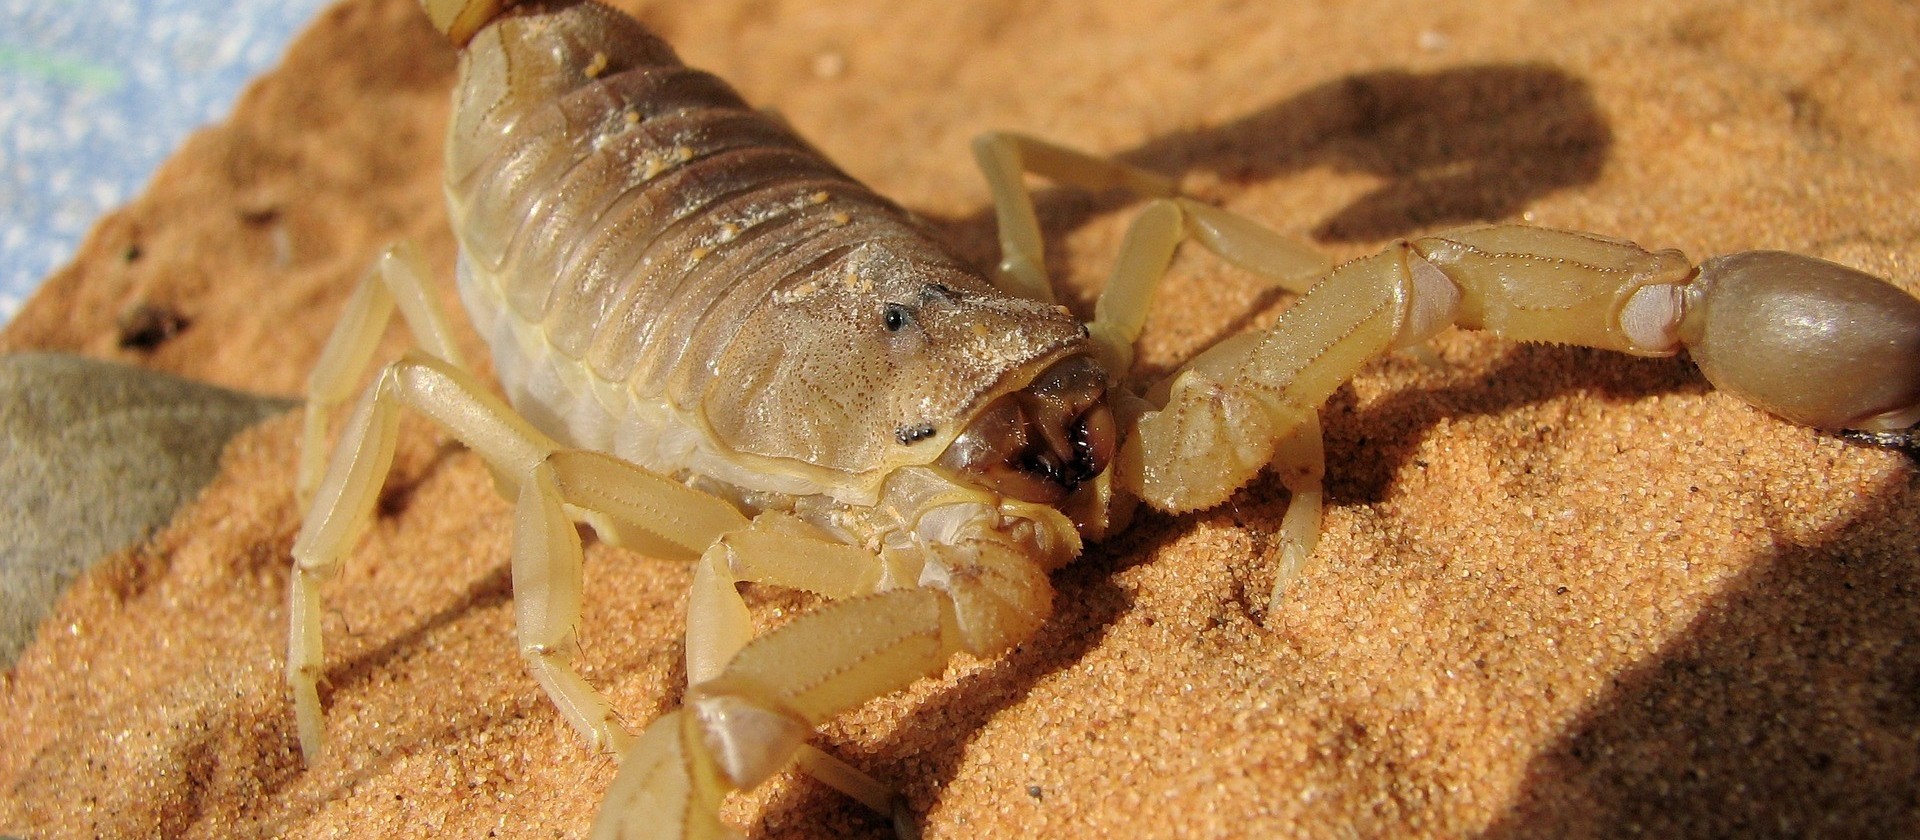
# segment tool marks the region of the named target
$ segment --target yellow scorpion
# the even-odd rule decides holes
[[[912,827],[898,796],[866,774],[806,742],[822,721],[943,669],[956,651],[991,658],[1034,634],[1051,613],[1048,573],[1125,524],[1135,499],[1174,513],[1214,506],[1269,467],[1289,489],[1274,599],[1312,553],[1320,526],[1323,462],[1317,410],[1371,359],[1456,326],[1653,357],[1688,351],[1712,383],[1790,421],[1830,429],[1899,432],[1920,421],[1920,302],[1879,279],[1835,264],[1782,252],[1747,252],[1701,262],[1600,236],[1509,225],[1463,228],[1407,241],[1331,271],[1320,254],[1242,217],[1179,196],[1170,178],[1012,134],[987,134],[974,147],[994,194],[1004,259],[990,276],[969,268],[908,213],[847,177],[776,119],[748,108],[722,80],[680,64],[670,47],[630,18],[590,1],[422,0],[430,19],[461,51],[444,190],[461,251],[458,286],[469,314],[489,341],[508,403],[492,395],[459,361],[416,254],[394,249],[355,293],[313,376],[299,491],[310,507],[295,546],[288,674],[305,755],[322,750],[320,582],[363,533],[392,458],[399,409],[419,410],[481,455],[517,508],[512,573],[520,651],[568,724],[622,763],[593,828],[596,837],[724,837],[720,799],[792,765]],[[687,617],[685,703],[633,735],[573,664],[583,585],[577,519],[618,545],[697,564]],[[1139,395],[1124,387],[1136,339],[1175,247],[1186,239],[1302,295],[1272,328],[1222,341]],[[1088,323],[1054,303],[1025,174],[1092,189],[1122,188],[1147,199]],[[396,305],[423,348],[384,368],[359,400],[330,457],[324,450],[328,409],[347,401]],[[737,582],[806,589],[829,602],[755,639]]]

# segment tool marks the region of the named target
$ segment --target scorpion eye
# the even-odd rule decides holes
[[[882,317],[884,326],[890,332],[897,332],[906,326],[910,320],[909,310],[903,305],[895,303],[888,303],[883,306]]]

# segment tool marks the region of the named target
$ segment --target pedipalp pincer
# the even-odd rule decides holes
[[[418,255],[397,246],[358,289],[313,376],[300,494],[309,511],[295,546],[288,674],[305,754],[322,751],[320,584],[365,529],[391,460],[400,408],[424,414],[483,457],[516,508],[512,568],[519,647],[532,674],[584,740],[622,762],[594,828],[595,837],[723,837],[720,800],[792,765],[886,814],[909,834],[913,818],[886,785],[807,742],[816,725],[943,669],[957,652],[993,658],[1037,633],[1053,609],[1048,573],[1125,525],[1136,500],[1170,513],[1214,507],[1270,468],[1293,495],[1281,529],[1273,602],[1313,554],[1323,499],[1319,408],[1369,361],[1458,325],[1515,340],[1577,344],[1647,357],[1689,351],[1713,384],[1789,421],[1833,430],[1900,431],[1920,422],[1920,302],[1881,280],[1834,263],[1776,251],[1747,252],[1700,262],[1607,237],[1514,225],[1473,226],[1421,236],[1334,268],[1313,248],[1180,193],[1170,178],[1014,134],[987,134],[974,147],[993,192],[1004,259],[990,274],[971,269],[915,217],[848,177],[775,118],[749,108],[721,79],[682,65],[670,47],[629,17],[595,3],[425,0],[428,16],[462,53],[444,174],[465,308],[490,345],[506,399],[497,398],[456,356]],[[685,703],[634,734],[573,664],[583,591],[578,520],[624,547],[696,564],[687,620]],[[1272,327],[1225,339],[1138,394],[1126,384],[1136,341],[1175,248],[1187,240],[1300,296]],[[1054,303],[1026,174],[1074,187],[1125,190],[1145,200],[1088,323]],[[419,338],[420,350],[383,368],[361,395],[330,456],[323,449],[329,410],[350,398],[395,307]],[[755,637],[738,582],[802,589],[829,599],[823,607]]]

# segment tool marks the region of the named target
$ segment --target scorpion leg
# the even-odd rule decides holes
[[[1108,281],[1096,303],[1094,320],[1087,325],[1103,370],[1117,379],[1131,369],[1134,344],[1144,327],[1151,301],[1179,242],[1190,237],[1230,263],[1291,291],[1303,292],[1332,266],[1325,255],[1308,243],[1278,233],[1243,216],[1178,196],[1174,182],[1164,175],[1018,134],[995,132],[976,137],[973,149],[993,195],[1003,255],[995,281],[1008,292],[1050,302],[1054,299],[1045,274],[1043,244],[1025,172],[1087,190],[1125,189],[1137,196],[1153,198],[1131,223]],[[1288,450],[1291,468],[1283,471],[1295,499],[1283,524],[1282,568],[1297,569],[1318,537],[1322,469],[1316,425],[1314,437]],[[1110,488],[1102,486],[1086,506],[1103,517],[1125,507],[1109,507]],[[1096,537],[1116,528],[1127,518],[1122,512],[1112,522],[1103,521],[1090,532]],[[1135,403],[1115,406],[1124,415],[1137,415],[1147,407]],[[1117,400],[1127,403],[1132,395],[1116,389]],[[1090,512],[1082,512],[1079,521],[1089,522]]]
[[[523,657],[570,724],[601,748],[614,749],[628,742],[604,697],[579,677],[572,665],[573,631],[579,618],[581,552],[571,515],[587,511],[624,524],[629,533],[650,532],[655,553],[691,559],[726,532],[746,526],[747,519],[727,503],[601,453],[565,449],[523,420],[467,372],[439,358],[415,352],[384,368],[361,398],[321,481],[293,549],[288,678],[294,697],[302,750],[311,762],[322,750],[322,727],[317,685],[323,659],[319,581],[334,569],[366,526],[392,457],[400,407],[419,410],[482,456],[518,497],[514,560],[516,614]]]
[[[1166,176],[1015,133],[991,132],[977,136],[972,144],[976,159],[986,179],[993,199],[1002,254],[994,283],[1010,294],[1051,303],[1055,300],[1045,269],[1044,246],[1031,195],[1025,184],[1024,174],[1033,173],[1064,184],[1097,191],[1120,188],[1142,197],[1164,197],[1176,194],[1175,183]]]
[[[1308,244],[1280,234],[1238,214],[1181,197],[1151,200],[1129,227],[1109,279],[1096,303],[1094,320],[1088,325],[1106,370],[1120,374],[1130,369],[1134,345],[1143,329],[1153,297],[1179,243],[1190,238],[1229,263],[1293,292],[1305,292],[1313,280],[1325,275],[1332,266],[1325,255]]]
[[[1150,201],[1128,230],[1112,275],[1098,300],[1089,330],[1108,370],[1127,370],[1131,365],[1133,346],[1144,326],[1151,300],[1181,240],[1191,239],[1229,263],[1291,291],[1306,292],[1312,279],[1324,275],[1331,266],[1326,257],[1308,245],[1277,233],[1243,216],[1183,198]],[[1318,541],[1323,497],[1324,456],[1317,416],[1308,412],[1264,461],[1275,468],[1291,496],[1280,530],[1279,566],[1269,603],[1276,604],[1286,585],[1295,577]],[[1130,462],[1135,473],[1143,468],[1136,449]],[[1132,414],[1150,413],[1150,406],[1134,406]]]
[[[803,590],[837,600],[865,595],[896,584],[906,570],[892,567],[870,551],[832,540],[807,523],[784,513],[769,512],[760,514],[748,528],[727,533],[704,553],[697,566],[689,599],[686,662],[689,688],[697,692],[702,684],[717,679],[752,638],[751,618],[735,584],[745,582]],[[830,754],[802,742],[796,757],[799,769],[905,825],[902,804],[888,787]]]
[[[872,552],[827,538],[810,525],[786,513],[761,513],[748,528],[727,533],[704,552],[696,568],[690,603],[686,663],[689,688],[717,677],[752,636],[750,620],[735,583],[746,582],[803,590],[836,600],[871,593],[895,581],[898,571],[891,575],[882,560]]]
[[[404,322],[426,352],[460,367],[465,367],[452,340],[447,316],[432,293],[423,258],[411,242],[401,242],[386,249],[357,284],[309,376],[307,387],[307,407],[295,495],[302,508],[309,505],[325,464],[326,422],[332,411],[344,402],[371,361],[378,342],[398,304]]]
[[[1331,268],[1324,255],[1307,243],[1284,236],[1240,215],[1178,197],[1174,179],[1158,173],[1016,133],[988,132],[974,139],[975,157],[990,187],[1003,255],[995,280],[1007,292],[1052,303],[1054,297],[1045,272],[1044,247],[1032,198],[1023,176],[1028,173],[1088,191],[1122,189],[1137,197],[1175,201],[1179,208],[1144,209],[1129,231],[1122,258],[1107,286],[1108,310],[1116,315],[1135,319],[1130,335],[1137,336],[1149,299],[1180,237],[1192,236],[1233,263],[1297,292]]]
[[[1422,341],[1449,325],[1488,330],[1511,339],[1576,344],[1646,356],[1667,356],[1689,347],[1714,385],[1795,422],[1830,428],[1891,428],[1920,419],[1920,301],[1869,275],[1811,258],[1777,252],[1752,252],[1708,261],[1697,268],[1676,251],[1649,252],[1631,243],[1590,235],[1504,224],[1451,231],[1397,244],[1384,252],[1343,265],[1296,302],[1270,330],[1232,339],[1199,355],[1149,395],[1156,408],[1144,412],[1120,459],[1122,482],[1156,507],[1177,512],[1216,505],[1277,457],[1287,457],[1290,438],[1306,432],[1323,401],[1372,357]]]
[[[988,538],[929,548],[919,584],[836,600],[742,645],[718,674],[690,688],[684,708],[653,721],[625,757],[594,826],[595,838],[717,837],[729,834],[715,814],[725,792],[754,786],[797,759],[801,768],[883,812],[890,810],[903,837],[913,833],[901,802],[882,786],[804,744],[815,725],[942,669],[957,650],[990,657],[1030,636],[1050,612],[1051,594],[1044,573],[1023,551]],[[803,572],[765,554],[745,559],[742,568],[761,568],[770,582]],[[856,590],[882,561],[873,557],[839,580]],[[736,531],[733,551],[758,554]],[[855,773],[851,778],[834,775],[840,768]]]
[[[725,502],[606,454],[588,450],[560,450],[552,453],[521,483],[516,517],[513,568],[517,634],[523,659],[569,723],[597,748],[618,754],[631,744],[626,731],[616,723],[607,699],[580,676],[571,661],[578,650],[574,632],[580,618],[582,553],[578,533],[572,524],[580,512],[592,512],[634,530],[644,528],[654,543],[648,552],[666,558],[687,558],[749,524],[744,516]]]
[[[466,372],[432,356],[416,352],[382,369],[358,402],[315,492],[293,549],[294,565],[290,589],[290,632],[287,675],[294,697],[303,752],[310,760],[320,753],[322,731],[316,685],[322,662],[319,581],[334,569],[368,524],[377,494],[391,464],[401,404],[412,404],[454,431],[455,435],[493,461],[517,466],[514,474],[527,475],[558,445],[517,417]]]
[[[603,694],[581,678],[573,664],[582,593],[582,547],[572,522],[582,514],[594,514],[620,526],[621,533],[651,535],[644,549],[659,556],[690,558],[705,549],[690,610],[689,672],[702,682],[741,649],[748,628],[733,621],[728,599],[744,623],[744,607],[732,585],[738,567],[740,579],[800,587],[838,598],[870,591],[883,580],[878,559],[863,551],[817,539],[798,540],[800,523],[753,527],[731,505],[603,453],[563,449],[527,424],[465,372],[440,359],[416,353],[386,368],[365,394],[345,432],[296,545],[289,666],[303,750],[311,761],[322,747],[317,681],[322,655],[318,582],[335,567],[365,523],[391,459],[400,406],[421,410],[483,456],[500,476],[519,476],[513,566],[517,635],[527,665],[568,722],[596,747],[622,754],[633,744]],[[796,750],[801,769],[885,813],[897,811],[896,799],[883,785],[837,759],[801,743]],[[724,582],[710,574],[719,561],[729,568]]]

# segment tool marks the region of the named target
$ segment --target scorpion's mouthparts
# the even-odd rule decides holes
[[[1075,355],[1050,365],[1027,387],[999,397],[982,409],[942,455],[940,464],[971,475],[978,482],[1005,495],[1036,503],[1055,504],[1105,469],[1113,457],[1117,438],[1116,422],[1106,403],[1105,374],[1090,357]]]

